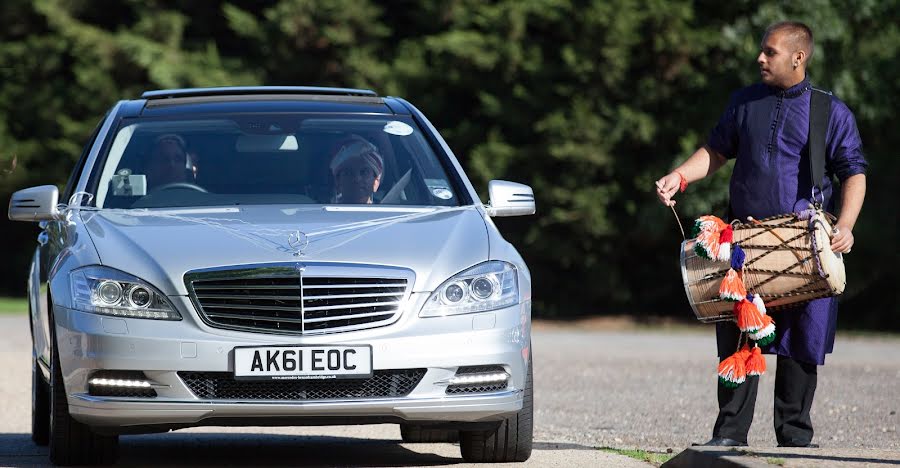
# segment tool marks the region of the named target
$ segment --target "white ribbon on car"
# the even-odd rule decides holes
[[[438,214],[443,214],[472,209],[477,207],[470,205],[457,207],[437,208],[427,211],[419,211],[369,220],[336,225],[316,231],[307,232],[297,229],[262,228],[243,219],[214,217],[190,216],[169,212],[144,209],[109,209],[103,211],[112,211],[121,216],[145,217],[173,220],[201,225],[216,229],[265,249],[271,249],[294,256],[314,256],[344,245],[372,232],[400,223],[426,218]],[[321,241],[340,236],[349,236],[331,245],[322,245]],[[95,208],[69,204],[69,210],[99,211]],[[303,212],[326,210],[331,207],[299,208]],[[317,249],[307,249],[317,242],[321,247]],[[364,207],[358,211],[365,211]]]

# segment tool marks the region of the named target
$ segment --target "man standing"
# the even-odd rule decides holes
[[[811,201],[821,202],[827,211],[833,211],[832,175],[840,180],[841,203],[831,248],[836,252],[849,253],[854,242],[853,229],[864,200],[866,184],[865,173],[867,165],[853,114],[843,102],[832,96],[825,134],[826,177],[814,184],[810,174],[809,145],[810,95],[821,91],[812,88],[806,76],[807,63],[813,54],[813,34],[805,24],[794,22],[779,22],[766,29],[757,61],[760,68],[761,82],[737,91],[712,132],[707,143],[676,169],[656,182],[657,197],[669,207],[676,203],[671,198],[679,189],[716,171],[729,159],[736,159],[730,183],[730,219],[762,218],[806,209]],[[815,447],[810,411],[816,386],[817,366],[824,364],[825,355],[832,352],[837,318],[837,298],[825,298],[788,310],[770,313],[778,327],[778,338],[763,351],[777,356],[774,411],[774,425],[779,446]],[[727,446],[745,446],[753,415],[759,378],[748,376],[746,382],[735,389],[718,387],[719,413],[713,429],[713,438],[704,445]],[[717,341],[720,360],[729,356],[736,348],[739,331],[733,322],[718,322]]]

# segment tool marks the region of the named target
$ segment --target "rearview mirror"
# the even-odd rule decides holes
[[[235,148],[238,153],[256,152],[296,151],[299,147],[298,141],[295,135],[291,134],[245,134],[238,137]]]
[[[488,185],[489,197],[489,205],[485,207],[490,216],[495,217],[530,215],[535,213],[536,209],[533,191],[531,187],[523,184],[500,180],[491,180]]]
[[[58,218],[59,212],[57,207],[59,195],[58,188],[54,185],[45,185],[25,189],[17,191],[11,196],[9,205],[8,216],[10,220],[19,221],[38,221],[53,220]]]

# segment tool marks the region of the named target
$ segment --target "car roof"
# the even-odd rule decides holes
[[[259,86],[255,87],[245,86],[237,86],[235,87],[218,87],[173,89],[149,91],[144,92],[141,97],[147,99],[159,99],[179,97],[204,96],[222,96],[268,94],[299,95],[324,95],[347,96],[362,96],[377,97],[377,93],[371,90],[364,89],[325,87],[293,86]]]
[[[378,96],[374,91],[364,89],[290,86],[272,86],[268,87],[238,87],[192,88],[146,91],[139,100],[132,101],[131,112],[126,113],[150,117],[190,114],[268,112],[358,113],[377,114],[409,114],[408,109],[395,99]]]

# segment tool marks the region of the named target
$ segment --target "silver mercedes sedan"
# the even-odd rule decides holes
[[[405,100],[358,89],[295,87],[233,87],[150,91],[135,100],[118,101],[94,131],[61,195],[55,185],[18,190],[9,201],[10,219],[37,222],[41,228],[27,283],[33,344],[32,440],[48,447],[55,465],[114,462],[119,436],[199,426],[250,426],[397,423],[404,441],[459,441],[463,459],[474,462],[525,461],[531,454],[532,440],[531,278],[522,257],[500,234],[491,217],[534,214],[535,204],[531,187],[495,179],[488,184],[489,203],[482,203],[452,151],[426,117]]]

